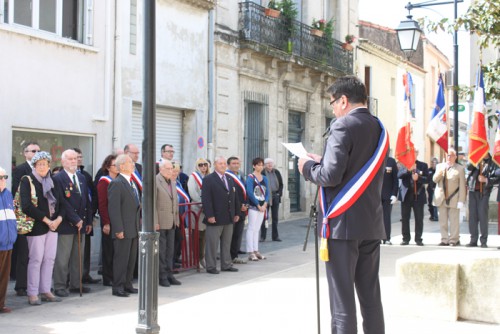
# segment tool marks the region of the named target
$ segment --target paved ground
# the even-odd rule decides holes
[[[280,224],[280,234],[283,242],[261,242],[260,250],[268,259],[238,266],[240,272],[215,275],[190,271],[176,275],[183,283],[181,287],[159,288],[159,308],[158,321],[162,333],[250,333],[266,334],[271,333],[310,334],[317,333],[314,246],[314,238],[310,235],[307,251],[302,250],[308,219],[298,219]],[[60,303],[45,303],[39,307],[29,306],[25,297],[15,297],[12,281],[9,286],[7,305],[13,308],[13,313],[0,315],[0,332],[8,334],[27,333],[135,333],[138,315],[137,308],[138,297],[120,298],[111,296],[111,288],[93,284],[92,291],[81,298],[75,293]],[[393,216],[393,246],[382,245],[381,268],[380,273],[387,333],[500,333],[500,326],[466,321],[439,321],[411,316],[400,311],[403,300],[397,295],[395,273],[395,262],[398,258],[420,251],[444,249],[436,246],[439,242],[438,223],[428,221],[426,216],[424,238],[425,248],[414,245],[399,246],[400,240],[399,206],[395,205]],[[329,333],[329,315],[327,285],[322,264],[320,262],[320,301],[321,333]],[[470,249],[479,252],[499,252],[496,247],[500,246],[496,225],[490,224],[489,249]],[[468,228],[462,224],[462,244],[468,243]],[[93,266],[96,270],[97,253],[94,253]],[[466,250],[465,246],[445,249]],[[94,270],[93,276],[98,277]]]

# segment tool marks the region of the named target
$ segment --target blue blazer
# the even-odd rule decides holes
[[[85,177],[80,172],[76,172],[77,182],[79,183],[80,193],[66,172],[67,171],[62,170],[53,177],[54,183],[64,198],[63,203],[65,207],[65,214],[62,222],[58,228],[58,233],[63,234],[76,234],[78,230],[75,225],[81,220],[83,221],[83,230],[88,225],[92,225],[92,208],[87,183]]]

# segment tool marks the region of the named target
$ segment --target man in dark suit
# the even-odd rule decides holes
[[[76,293],[80,291],[81,277],[80,264],[83,260],[83,252],[85,241],[84,235],[92,232],[92,210],[89,198],[89,192],[85,178],[82,174],[77,172],[77,154],[74,150],[70,149],[63,152],[61,156],[61,160],[64,170],[53,176],[54,184],[64,195],[66,212],[62,222],[57,229],[58,235],[57,251],[55,260],[53,277],[55,294],[60,297],[66,297],[69,295],[66,289],[68,274],[69,272],[69,290]],[[81,231],[80,236],[80,259],[79,257],[78,242],[78,231]],[[90,288],[84,286],[81,291],[85,293],[90,292]]]
[[[10,278],[16,280],[15,288],[17,296],[27,296],[27,269],[29,257],[28,245],[26,235],[18,235],[12,252]],[[31,142],[26,143],[23,149],[23,153],[26,160],[25,162],[15,167],[13,171],[12,190],[11,192],[13,197],[14,197],[18,189],[21,178],[25,175],[31,174],[32,170],[31,160],[36,153],[41,151],[38,143],[30,141]]]
[[[236,186],[237,195],[240,203],[240,208],[241,208],[238,221],[233,224],[233,232],[230,249],[231,258],[234,264],[245,264],[247,261],[238,257],[242,241],[242,237],[246,218],[248,211],[248,203],[246,191],[246,182],[240,172],[240,161],[238,157],[233,156],[227,159],[228,169],[225,173],[234,179],[233,180]]]
[[[272,224],[272,240],[281,242],[282,241],[279,237],[278,229],[278,225],[279,207],[281,200],[283,189],[283,183],[281,173],[276,169],[274,164],[274,160],[270,158],[266,158],[264,161],[265,167],[262,174],[267,177],[270,189],[270,201],[268,209],[268,218],[271,212]],[[265,241],[267,232],[266,223],[261,225],[260,241]]]
[[[133,287],[132,283],[138,248],[138,238],[140,211],[140,200],[139,193],[134,183],[131,179],[131,175],[134,170],[134,162],[128,155],[124,154],[118,156],[114,162],[120,174],[111,182],[108,188],[108,211],[110,220],[114,251],[113,260],[113,280],[112,295],[120,297],[128,297],[130,293],[138,293],[137,289]]]
[[[392,205],[397,201],[398,185],[398,170],[396,161],[392,157],[388,157],[385,169],[382,191],[381,198],[382,196],[382,203],[384,220],[384,224],[386,235],[386,239],[382,240],[384,244],[392,245],[391,240],[391,219]]]
[[[315,154],[307,154],[312,160],[303,158],[299,159],[299,170],[305,178],[322,187],[329,218],[318,217],[324,224],[322,252],[326,267],[326,273],[329,287],[332,333],[357,333],[355,290],[355,286],[360,302],[364,333],[384,333],[385,329],[383,311],[378,273],[380,260],[380,240],[385,239],[381,195],[385,161],[388,150],[387,133],[377,118],[371,115],[366,106],[367,95],[365,85],[354,75],[338,78],[328,91],[331,96],[330,104],[337,119],[331,126],[323,157]],[[370,175],[364,184],[351,187],[359,196],[344,212],[329,209],[333,201],[340,196],[344,198],[342,190],[347,190],[359,171]],[[365,168],[367,162],[375,156],[379,167]]]
[[[423,227],[424,207],[426,203],[426,194],[425,185],[428,184],[428,165],[425,163],[417,160],[411,170],[409,170],[403,166],[398,172],[398,178],[402,180],[399,190],[398,198],[401,202],[402,220],[402,233],[403,239],[400,245],[408,245],[411,239],[410,226],[410,222],[411,210],[413,210],[415,221],[415,241],[418,246],[423,246],[422,234],[423,232]],[[418,156],[418,151],[415,149],[415,155]]]
[[[215,161],[215,171],[204,178],[203,181],[202,202],[205,215],[204,222],[207,226],[206,231],[206,249],[205,256],[207,273],[214,274],[218,274],[217,265],[217,251],[220,241],[220,249],[221,271],[235,272],[239,270],[233,267],[230,252],[230,248],[233,231],[233,224],[239,220],[240,208],[240,202],[236,192],[236,186],[233,179],[225,174],[227,166],[225,157],[218,157]]]
[[[92,177],[88,172],[84,170],[83,157],[82,151],[78,148],[73,148],[74,151],[77,152],[77,164],[78,168],[77,171],[82,174],[85,178],[89,192],[89,196],[91,200],[92,218],[94,217],[97,211],[97,190],[94,184]],[[90,234],[85,234],[84,258],[83,265],[83,275],[82,279],[83,283],[94,284],[99,283],[102,279],[95,279],[90,276],[90,269],[91,247],[91,238],[93,235],[93,229]]]

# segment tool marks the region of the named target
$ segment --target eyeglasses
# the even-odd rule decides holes
[[[163,152],[170,153],[175,153],[175,151],[171,150],[166,150]]]
[[[0,180],[4,179],[7,180],[8,179],[8,175],[0,175]]]
[[[201,167],[208,166],[208,163],[202,163],[198,164],[198,167]]]
[[[39,150],[25,150],[26,153],[30,152],[33,153],[37,153],[41,151]]]
[[[339,97],[335,99],[331,101],[330,101],[329,105],[330,103],[330,106],[334,106],[332,105],[342,97]]]
[[[130,154],[139,155],[140,152],[133,152],[129,151]]]

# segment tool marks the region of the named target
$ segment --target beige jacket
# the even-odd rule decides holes
[[[436,171],[433,177],[433,181],[437,184],[434,192],[433,203],[434,206],[438,206],[444,205],[450,208],[457,208],[457,203],[460,202],[465,204],[466,196],[466,184],[464,167],[456,163],[452,166],[448,167],[447,163],[441,163],[436,166]],[[445,170],[447,183],[446,184],[447,195],[449,199],[449,203],[447,206],[445,199],[444,183],[445,181]],[[457,189],[459,191],[454,195],[453,195]]]
[[[172,229],[174,222],[176,226],[179,226],[179,210],[177,192],[176,183],[171,181],[171,190],[170,190],[166,180],[161,174],[157,174],[156,177],[156,216],[155,214],[156,221],[155,223],[160,225],[160,229]]]

